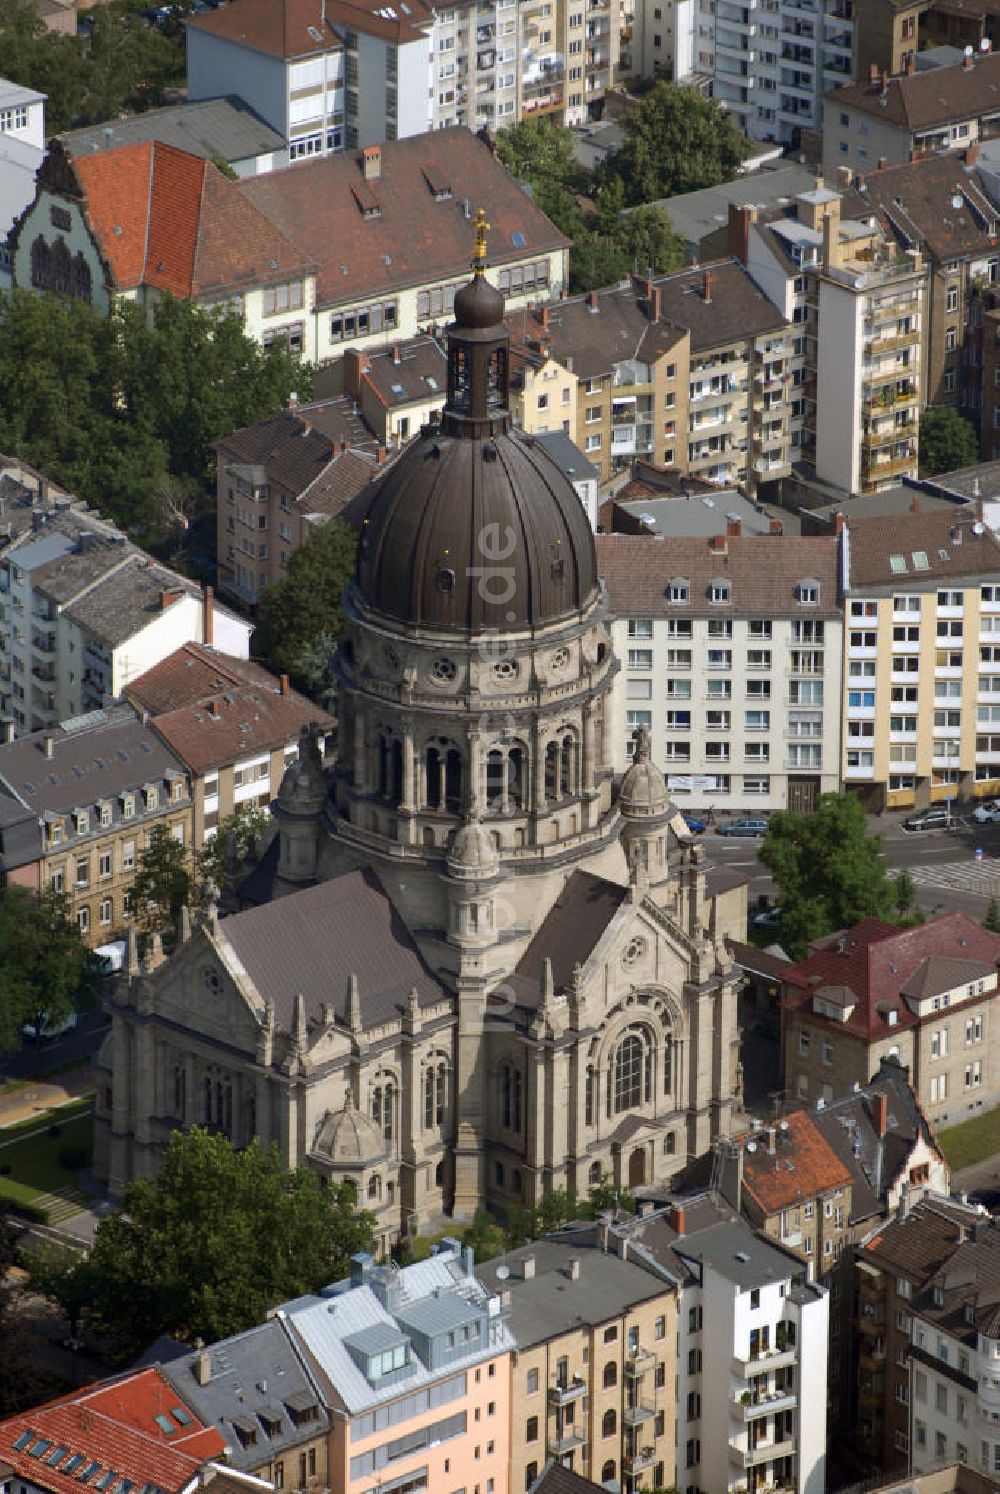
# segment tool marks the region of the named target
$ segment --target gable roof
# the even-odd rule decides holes
[[[881,81],[850,84],[826,95],[827,111],[851,108],[876,116],[881,123],[895,124],[913,131],[976,117],[984,113],[996,114],[998,107],[997,89],[1000,84],[1000,54],[990,53],[978,58],[970,69],[961,64],[889,78],[884,89]]]
[[[334,719],[305,697],[290,689],[275,688],[273,684],[229,688],[205,701],[198,701],[158,715],[152,723],[152,728],[196,776],[212,769],[295,742],[303,728],[315,722],[326,731],[332,727]]]
[[[334,306],[366,296],[388,295],[406,286],[467,278],[473,231],[464,206],[487,202],[490,220],[489,253],[491,266],[499,266],[568,247],[568,242],[501,165],[484,142],[462,125],[381,144],[377,179],[363,180],[361,153],[348,150],[241,181],[238,190],[268,220],[279,225],[318,266],[317,306]],[[366,218],[357,194],[361,188],[364,200],[377,205],[377,214]]]
[[[86,201],[87,216],[116,289],[131,289],[143,285],[184,297],[196,297],[285,280],[311,269],[307,257],[245,197],[238,184],[225,178],[210,161],[157,140],[147,140],[76,158],[72,166]]]
[[[987,526],[980,526],[976,510],[945,507],[885,515],[874,515],[858,519],[846,517],[848,568],[847,587],[890,585],[898,589],[904,586],[932,584],[938,579],[1000,575],[1000,542]]]
[[[850,1185],[852,1180],[850,1171],[832,1149],[806,1112],[798,1111],[790,1114],[772,1128],[773,1152],[765,1142],[763,1133],[759,1132],[740,1139],[743,1150],[743,1187],[766,1217],[784,1208],[793,1207],[803,1200],[812,1199],[832,1190]],[[749,1139],[756,1148],[751,1152],[746,1144]]]
[[[308,1018],[320,1019],[324,1006],[332,1002],[344,1013],[350,976],[358,977],[363,1026],[368,1030],[395,1020],[415,987],[421,1006],[435,1005],[448,993],[425,964],[407,928],[370,870],[357,870],[226,918],[219,927],[218,942],[229,946],[262,997],[273,1000],[278,1028],[290,1031],[295,995],[302,993]]]
[[[811,1002],[816,990],[824,985],[849,987],[858,1002],[845,1022],[836,1022],[836,1028],[871,1041],[891,1031],[889,1016],[895,1014],[892,1026],[903,1028],[917,1022],[902,993],[924,964],[935,957],[982,962],[994,969],[1000,958],[1000,935],[991,934],[962,912],[952,911],[913,928],[900,928],[874,918],[866,919],[852,929],[825,942],[823,946],[784,972],[783,1004],[789,1009],[801,1009]],[[811,1021],[829,1020],[810,1012]]]
[[[936,260],[948,260],[971,254],[984,254],[994,249],[998,212],[983,191],[975,174],[965,163],[964,153],[943,153],[868,173],[864,183],[869,204],[877,207],[884,224],[904,248],[926,248]],[[962,203],[957,209],[952,205],[956,194]]]
[[[573,871],[522,956],[513,977],[519,1005],[537,1005],[544,958],[551,959],[555,990],[562,990],[571,983],[575,964],[583,964],[596,946],[612,919],[629,895],[629,888],[578,869]]]
[[[256,663],[225,654],[200,643],[188,642],[126,685],[125,694],[130,701],[156,715],[209,699],[231,686],[242,687],[248,684],[274,689],[279,683],[271,673]]]
[[[328,51],[341,51],[343,45],[321,0],[235,0],[231,4],[191,17],[187,22],[188,29],[196,33],[203,32],[283,60],[305,57]]]
[[[640,536],[612,534],[595,536],[598,570],[607,587],[611,611],[615,616],[646,616],[737,615],[838,617],[837,541],[834,537],[739,536],[727,538],[725,554],[716,553],[705,538]],[[799,604],[795,585],[806,578],[820,582],[819,604]],[[723,605],[709,602],[709,584],[720,577],[731,581],[731,604]],[[690,582],[689,601],[680,604],[668,602],[667,587],[673,577],[683,577]],[[717,532],[725,533],[725,515],[720,515]]]

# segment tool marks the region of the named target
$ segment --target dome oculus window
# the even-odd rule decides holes
[[[205,967],[202,973],[204,985],[209,992],[215,995],[221,994],[222,989],[222,981],[220,976],[216,970],[210,967]]]
[[[516,661],[507,659],[500,661],[493,666],[493,675],[499,681],[509,681],[516,678],[519,671],[519,667]]]
[[[391,670],[396,671],[400,668],[400,659],[394,648],[387,644],[384,649],[384,661]]]
[[[551,656],[550,664],[552,669],[557,671],[561,671],[568,667],[570,660],[570,654],[568,648],[559,648]]]
[[[455,663],[449,659],[441,657],[434,660],[430,669],[431,679],[437,683],[449,683],[455,679],[457,671]]]
[[[455,588],[455,574],[454,570],[448,567],[440,567],[437,572],[435,583],[438,591],[443,594],[449,595],[453,593]]]

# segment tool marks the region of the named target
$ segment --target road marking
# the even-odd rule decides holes
[[[983,863],[973,862],[954,862],[919,865],[906,868],[915,884],[970,893],[983,897],[1000,897],[1000,868],[991,872]]]

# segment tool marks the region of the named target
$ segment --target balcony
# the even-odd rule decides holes
[[[657,1360],[655,1353],[641,1348],[625,1359],[624,1368],[626,1376],[639,1377],[655,1368]]]
[[[55,656],[57,652],[57,642],[54,634],[41,635],[36,633],[32,638],[32,647],[34,651],[47,657]]]
[[[793,1438],[786,1438],[779,1442],[761,1442],[757,1446],[743,1450],[730,1443],[731,1461],[748,1469],[773,1460],[784,1458],[793,1454],[797,1448]],[[733,1454],[738,1454],[742,1461],[741,1463]]]
[[[57,674],[53,666],[49,665],[33,665],[31,671],[33,678],[37,681],[44,684],[54,684],[57,679]]]
[[[586,1436],[584,1430],[575,1426],[569,1426],[555,1431],[547,1435],[546,1443],[549,1453],[559,1457],[583,1447],[586,1443]]]
[[[623,1470],[628,1477],[634,1476],[652,1467],[656,1460],[656,1451],[654,1447],[645,1447],[632,1454],[624,1456],[622,1460]]]
[[[785,1410],[793,1410],[798,1402],[795,1392],[782,1390],[753,1396],[747,1401],[741,1400],[731,1403],[731,1411],[736,1419],[745,1422],[758,1419],[762,1416],[777,1414]]]
[[[874,764],[849,765],[844,768],[844,778],[848,780],[858,781],[870,779],[874,778]]]
[[[907,455],[890,461],[873,461],[869,463],[865,481],[869,484],[881,481],[889,477],[904,474],[915,474],[917,459],[916,451]]]
[[[737,1377],[746,1378],[781,1369],[796,1364],[796,1350],[793,1346],[782,1350],[765,1351],[753,1356],[748,1354],[746,1358],[739,1355],[734,1356],[732,1362],[732,1371]]]
[[[548,1399],[550,1405],[563,1406],[581,1399],[587,1393],[587,1384],[582,1376],[574,1376],[574,1378],[565,1385],[551,1385],[548,1389]]]
[[[878,332],[866,336],[865,345],[865,351],[867,355],[874,356],[886,354],[919,344],[921,335],[918,328],[904,333],[887,334]]]
[[[626,1425],[633,1427],[655,1418],[655,1408],[651,1405],[643,1403],[638,1403],[630,1406],[626,1406],[623,1412],[623,1419]]]

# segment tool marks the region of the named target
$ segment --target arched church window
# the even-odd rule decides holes
[[[663,1092],[667,1097],[672,1093],[673,1067],[673,1058],[672,1043],[669,1036],[665,1038],[663,1050],[663,1071],[664,1079]]]
[[[589,1127],[594,1124],[596,1111],[595,1098],[595,1073],[593,1065],[587,1065],[585,1077],[585,1122]]]
[[[212,1123],[212,1101],[213,1087],[211,1079],[206,1076],[203,1083],[203,1122],[206,1127],[211,1127]]]
[[[30,254],[30,264],[31,284],[33,288],[45,290],[49,289],[50,280],[49,263],[49,249],[44,239],[39,235],[32,243]]]
[[[72,262],[69,250],[64,240],[59,237],[51,250],[50,266],[51,284],[50,289],[59,294],[69,295],[71,291],[72,281]]]
[[[602,1176],[601,1163],[594,1161],[589,1168],[588,1178],[589,1186],[594,1187],[599,1186],[601,1182]]]
[[[492,409],[505,407],[507,394],[506,351],[499,348],[490,352],[487,373],[487,406]]]
[[[442,1125],[445,1119],[447,1096],[447,1065],[442,1061],[437,1067],[436,1078],[436,1094],[435,1115],[437,1124]]]
[[[374,1123],[386,1141],[392,1141],[395,1131],[396,1087],[390,1078],[373,1088],[371,1114]]]
[[[377,1086],[372,1090],[371,1109],[371,1117],[374,1124],[381,1133],[382,1125],[383,1103],[383,1092],[381,1086]]]
[[[523,1081],[521,1073],[512,1063],[506,1062],[501,1065],[501,1119],[503,1127],[516,1133],[520,1133],[522,1125],[522,1113]]]
[[[649,1043],[639,1031],[630,1030],[624,1036],[616,1049],[612,1060],[610,1092],[611,1114],[619,1114],[650,1100],[652,1087],[652,1051]]]
[[[424,1128],[430,1130],[434,1124],[435,1107],[434,1102],[434,1069],[429,1065],[424,1074]]]
[[[92,277],[90,268],[82,253],[78,251],[74,258],[72,268],[72,295],[89,303],[92,299]]]
[[[381,1198],[381,1178],[379,1174],[373,1174],[368,1183],[367,1194],[369,1201],[379,1201]]]
[[[444,1180],[444,1164],[442,1160],[436,1164],[434,1177],[435,1185],[439,1187],[443,1186]]]
[[[426,778],[426,796],[427,808],[455,813],[461,811],[462,799],[462,756],[459,749],[443,738],[428,747],[425,760]]]

